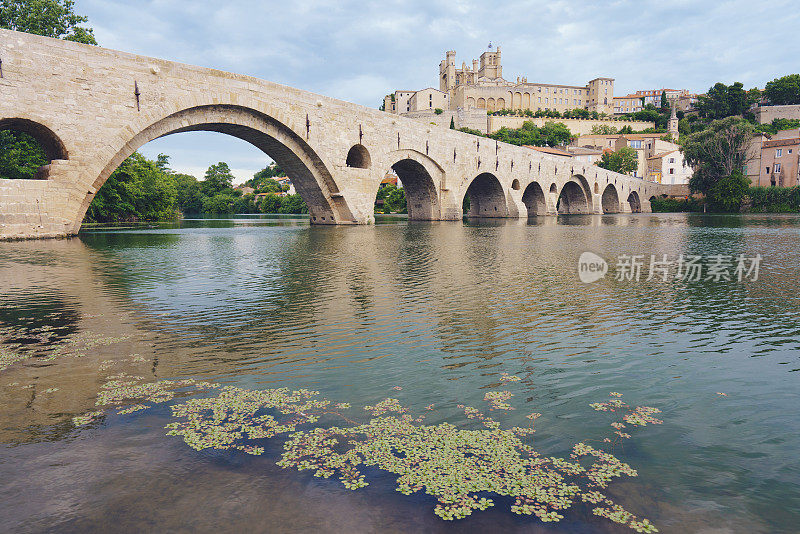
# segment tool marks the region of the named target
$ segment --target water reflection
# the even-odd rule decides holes
[[[753,530],[786,531],[800,508],[797,401],[800,342],[800,299],[797,288],[800,254],[800,217],[784,216],[645,215],[641,214],[426,223],[385,216],[373,227],[310,227],[303,218],[190,220],[141,230],[90,230],[79,239],[2,244],[0,259],[0,323],[5,346],[67,347],[51,361],[23,360],[0,372],[0,441],[19,445],[0,467],[1,493],[41,491],[50,471],[37,459],[43,454],[61,455],[63,465],[75,465],[83,447],[156,457],[164,475],[147,468],[159,489],[151,488],[150,508],[167,508],[171,496],[188,494],[169,477],[186,470],[194,471],[193,490],[217,499],[217,482],[271,493],[250,479],[253,468],[287,491],[286,502],[299,503],[310,486],[349,510],[332,513],[332,525],[345,525],[349,513],[371,517],[364,507],[375,507],[375,526],[402,529],[545,529],[540,524],[509,519],[497,509],[456,526],[401,518],[426,515],[430,504],[408,501],[376,492],[364,497],[341,496],[335,489],[232,457],[216,463],[162,440],[167,413],[134,417],[88,432],[75,432],[70,417],[93,409],[97,391],[111,373],[124,372],[148,378],[199,377],[245,387],[313,387],[332,397],[363,405],[384,399],[394,385],[404,386],[396,396],[413,408],[461,403],[481,405],[486,388],[495,388],[503,371],[523,378],[509,388],[519,409],[505,417],[511,426],[532,410],[545,414],[536,435],[537,448],[561,455],[568,444],[599,433],[604,425],[586,406],[612,390],[664,410],[664,427],[643,430],[625,449],[641,476],[620,486],[617,498],[669,531],[694,531],[711,524]],[[577,281],[577,257],[588,249],[613,262],[620,254],[761,256],[765,258],[758,282],[617,281],[611,276],[588,286]],[[75,480],[112,489],[108,498],[92,509],[85,494],[75,498],[68,527],[103,528],[97,510],[116,510],[133,494],[99,472],[82,474],[66,469]],[[4,517],[41,518],[43,530],[57,525],[57,510],[49,514],[0,509]],[[595,531],[605,527],[574,516],[554,529]],[[136,481],[144,460],[116,466],[120,480]],[[440,419],[463,425],[463,413],[444,407]],[[299,517],[273,509],[287,531]],[[23,484],[14,463],[40,475]],[[132,436],[142,436],[139,453],[131,444]],[[208,516],[197,524],[210,528],[216,521]]]

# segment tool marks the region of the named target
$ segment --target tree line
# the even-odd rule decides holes
[[[233,187],[232,183],[234,178],[227,163],[221,162],[210,166],[201,181],[188,174],[177,173],[169,168],[169,157],[162,154],[153,162],[137,152],[122,163],[111,175],[95,196],[87,211],[85,222],[102,222],[163,221],[176,220],[187,214],[307,213],[309,209],[298,194],[280,196],[287,188],[273,178],[277,165],[273,164],[258,173],[246,183],[257,186],[254,193],[246,193]],[[256,193],[267,193],[259,198]]]

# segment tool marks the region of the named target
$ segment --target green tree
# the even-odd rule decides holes
[[[207,170],[203,181],[201,187],[203,194],[208,197],[212,197],[217,194],[227,190],[230,190],[232,186],[233,176],[227,163],[223,162],[218,163],[210,166]]]
[[[619,133],[618,132],[617,128],[612,126],[603,124],[604,125],[596,125],[592,126],[591,131],[592,134],[607,135]]]
[[[90,222],[142,221],[153,221],[174,220],[179,216],[178,205],[178,194],[174,176],[161,170],[156,163],[135,152],[120,165],[111,175],[95,196],[87,211],[85,221]]]
[[[406,210],[406,202],[404,190],[392,184],[388,184],[380,188],[377,194],[376,200],[381,200],[383,205],[382,208],[384,213],[404,213]]]
[[[742,83],[736,82],[728,87],[724,83],[718,82],[708,90],[707,94],[699,97],[696,107],[701,116],[710,119],[722,119],[729,116],[744,115],[748,110],[752,104],[757,102],[760,97],[760,93],[753,89],[745,91]]]
[[[262,213],[280,213],[281,208],[282,204],[282,197],[274,193],[270,193],[262,198],[259,204],[259,211]]]
[[[98,44],[93,36],[93,29],[80,26],[89,20],[74,13],[74,2],[70,0],[0,0],[0,27],[7,29],[94,45]]]
[[[203,212],[203,197],[200,183],[194,176],[183,174],[175,174],[173,175],[176,186],[178,207],[183,214],[198,214]]]
[[[277,183],[274,178],[287,176],[286,174],[277,163],[273,162],[265,168],[255,173],[254,177],[243,184],[246,186],[251,187],[260,192],[280,191],[282,189],[274,189]],[[265,187],[268,182],[269,185]]]
[[[660,108],[662,113],[670,111],[669,110],[669,105],[666,93],[666,91],[662,91],[660,103]]]
[[[15,179],[33,179],[38,169],[49,162],[44,151],[34,138],[25,133],[8,130],[2,130],[0,134],[0,178]]]
[[[232,192],[220,192],[210,196],[204,197],[202,202],[204,213],[223,214],[228,214],[235,213],[235,209],[237,202],[237,197],[233,195]]]
[[[710,210],[716,212],[739,212],[741,207],[742,201],[748,193],[750,186],[750,181],[738,170],[735,171],[729,175],[722,177],[709,189],[707,199]]]
[[[450,128],[451,130],[455,130],[455,126],[454,117],[451,117]]]
[[[237,198],[234,207],[234,213],[242,214],[257,213],[258,209],[255,203],[255,197],[253,193],[249,193],[241,196]]]
[[[765,95],[771,104],[776,105],[800,104],[800,74],[790,74],[767,83],[765,87]]]
[[[551,147],[565,145],[569,143],[573,135],[564,123],[547,121],[544,126],[540,128],[540,134],[544,139],[546,144]]]
[[[608,150],[603,152],[601,159],[596,166],[623,174],[629,174],[638,169],[638,156],[635,149],[628,147],[624,147],[615,152]]]
[[[748,150],[754,131],[753,125],[744,119],[731,117],[711,122],[708,128],[692,134],[684,139],[681,147],[686,163],[695,169],[689,183],[690,190],[710,196],[714,187],[720,180],[742,172],[749,160]],[[724,193],[724,188],[716,191],[720,194]],[[716,201],[721,203],[722,199],[717,196]]]
[[[298,193],[293,195],[288,195],[282,198],[281,206],[278,213],[293,214],[297,214],[308,213],[308,207]]]

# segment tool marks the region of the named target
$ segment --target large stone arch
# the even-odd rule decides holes
[[[557,204],[559,214],[585,214],[590,213],[590,207],[587,195],[583,187],[578,182],[570,180],[565,183],[560,192]]]
[[[627,199],[630,209],[632,213],[641,213],[642,209],[640,197],[636,191],[631,191]]]
[[[540,184],[534,180],[526,188],[522,196],[522,200],[526,207],[528,217],[545,215],[547,210],[547,203],[544,191]]]
[[[504,218],[509,216],[509,209],[504,190],[500,180],[492,173],[485,172],[478,175],[470,181],[462,196],[462,201],[468,194],[470,199],[470,206],[469,211],[466,215],[470,217]]]
[[[603,213],[620,213],[620,202],[618,193],[615,186],[612,184],[608,184],[605,188],[602,195],[601,202]]]
[[[444,171],[439,164],[426,155],[414,150],[407,149],[392,152],[387,155],[388,165],[398,175],[406,197],[406,203],[409,220],[440,220],[442,208],[439,191],[444,179]]]
[[[139,131],[113,155],[92,183],[79,210],[73,232],[78,231],[89,205],[97,192],[116,168],[131,154],[150,141],[173,134],[192,131],[208,131],[226,134],[249,142],[264,152],[284,169],[292,179],[295,188],[309,207],[311,222],[318,224],[334,224],[354,220],[350,210],[339,193],[339,189],[332,176],[320,158],[306,142],[290,128],[278,120],[262,112],[247,107],[219,104],[193,106],[165,116]]]
[[[585,196],[587,205],[587,212],[591,213],[593,208],[593,190],[587,178],[581,174],[573,174],[571,181],[577,182],[580,186]]]

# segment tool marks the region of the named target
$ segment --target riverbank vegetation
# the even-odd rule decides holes
[[[209,167],[202,181],[193,176],[174,172],[169,167],[169,157],[160,154],[155,162],[135,152],[116,169],[98,192],[90,205],[85,218],[86,222],[172,221],[188,214],[205,214],[308,213],[308,208],[298,195],[285,195],[284,187],[274,179],[276,166],[272,165],[256,174],[248,183],[256,186],[253,193],[246,193],[232,186],[233,176],[227,163],[220,162]],[[255,196],[262,192],[267,194]]]

